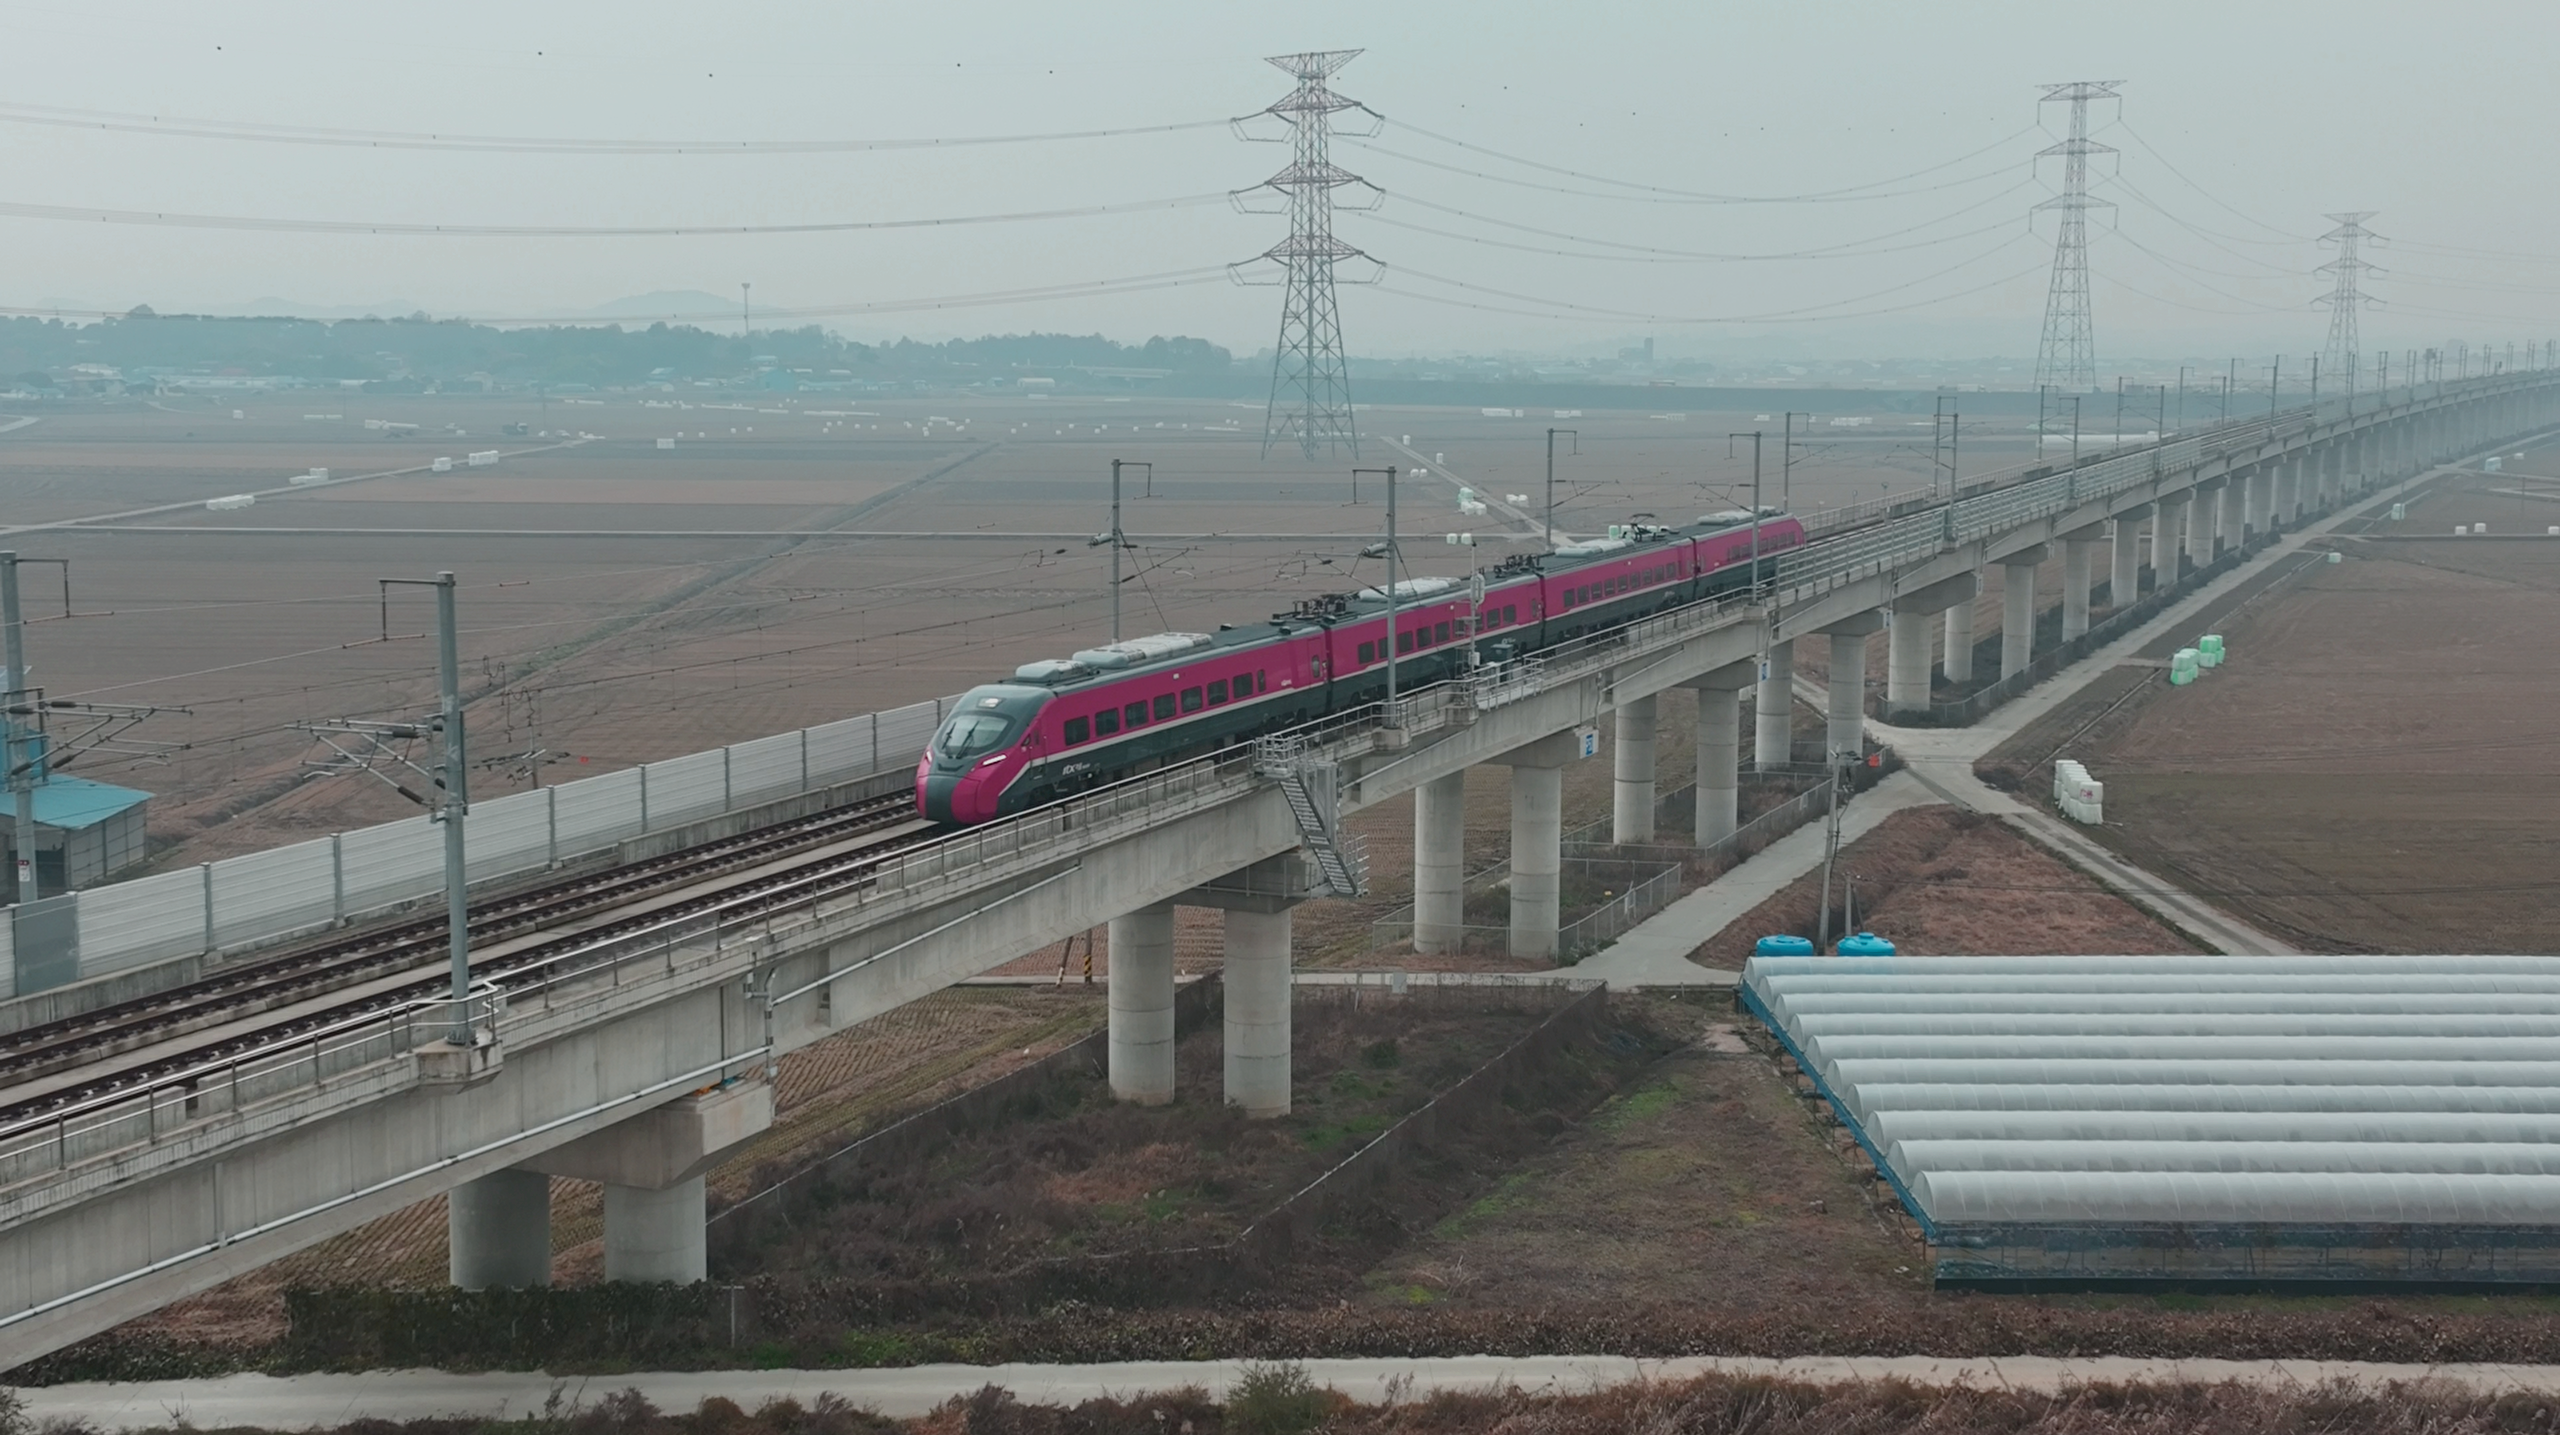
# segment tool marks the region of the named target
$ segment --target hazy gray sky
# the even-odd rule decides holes
[[[2560,193],[2551,159],[2560,12],[2549,0],[2056,6],[2049,3],[1510,4],[1438,0],[1199,3],[677,4],[646,0],[390,5],[234,0],[219,4],[7,4],[6,119],[43,107],[319,129],[615,139],[888,139],[1044,132],[1213,120],[1269,104],[1290,82],[1260,58],[1283,50],[1365,47],[1337,84],[1389,118],[1374,142],[1338,144],[1337,161],[1385,186],[1386,206],[1339,229],[1391,265],[1386,285],[1343,291],[1349,345],[1369,354],[1589,347],[1654,335],[1668,352],[2033,353],[2053,225],[2026,221],[2060,167],[2033,168],[2040,81],[2122,79],[2124,104],[2098,110],[2118,227],[2092,226],[2100,356],[2313,352],[2326,329],[2312,268],[2324,211],[2370,208],[2387,237],[2365,349],[2560,336]],[[784,236],[489,238],[257,233],[0,216],[1,303],[208,308],[268,297],[498,317],[561,314],[653,290],[754,291],[758,309],[828,309],[1182,273],[1249,257],[1280,237],[1282,220],[1207,206],[902,232]],[[583,226],[769,224],[970,215],[1192,197],[1254,184],[1287,153],[1211,127],[1150,136],[941,150],[739,156],[522,155],[261,143],[7,123],[8,203],[339,221]],[[1030,329],[1199,334],[1248,351],[1270,342],[1277,296],[1217,279],[1147,292],[824,319],[859,337]],[[1858,202],[1718,205],[1591,198],[1595,184],[1452,146],[1417,130],[1574,171],[1688,191],[1787,196],[1877,183],[1986,151]],[[1862,241],[1857,256],[1780,262],[1637,262],[1643,249],[1775,254]],[[1739,325],[1696,321],[1822,306],[1837,320]]]

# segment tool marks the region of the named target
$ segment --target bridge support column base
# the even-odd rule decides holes
[[[1975,602],[1969,599],[1946,608],[1944,615],[1944,651],[1942,670],[1949,683],[1959,684],[1971,682],[1974,674],[1975,621]]]
[[[2093,577],[2095,542],[2075,540],[2065,543],[2064,565],[2062,640],[2067,643],[2085,635],[2090,625],[2090,594]]]
[[[1515,957],[1552,960],[1558,955],[1560,926],[1561,767],[1514,766],[1511,771],[1512,795],[1512,864],[1508,953]]]
[[[1886,627],[1887,619],[1872,611],[1821,630],[1829,637],[1826,754],[1857,753],[1863,749],[1867,640]]]
[[[1438,954],[1457,950],[1463,938],[1464,908],[1464,826],[1465,774],[1462,770],[1422,784],[1415,790],[1415,916],[1413,943],[1417,953]]]
[[[705,1178],[696,1176],[659,1190],[608,1184],[603,1187],[605,1279],[618,1282],[691,1284],[707,1278]]]
[[[1649,696],[1622,702],[1615,714],[1612,843],[1649,843],[1655,838],[1657,698]]]
[[[1770,643],[1765,671],[1758,676],[1755,704],[1754,757],[1757,770],[1768,771],[1787,764],[1792,758],[1793,692],[1793,639]]]
[[[1116,1099],[1147,1105],[1169,1104],[1175,1096],[1175,997],[1174,906],[1160,903],[1111,920],[1109,926],[1108,1007],[1108,1081]]]
[[[2026,671],[2031,663],[2036,620],[2035,593],[2037,572],[2046,555],[2041,546],[2028,553],[2015,556],[2018,561],[2002,562],[2003,588],[2001,677],[2006,680]]]
[[[1580,755],[1577,733],[1566,730],[1535,741],[1493,759],[1510,769],[1511,802],[1510,899],[1508,951],[1514,957],[1553,960],[1559,955],[1562,815],[1562,767]]]
[[[1756,665],[1742,662],[1692,681],[1698,703],[1696,722],[1696,773],[1693,833],[1697,846],[1704,847],[1732,835],[1738,826],[1739,690],[1755,680]]]
[[[1224,1005],[1224,1092],[1226,1102],[1254,1118],[1285,1117],[1291,1110],[1292,990],[1292,920],[1286,907],[1271,912],[1231,909],[1225,912]]]
[[[449,1280],[464,1290],[548,1286],[551,1273],[549,1176],[537,1171],[506,1168],[456,1187],[448,1196]]]
[[[1931,642],[1936,613],[1895,611],[1890,621],[1886,706],[1890,717],[1927,716],[1931,691]]]

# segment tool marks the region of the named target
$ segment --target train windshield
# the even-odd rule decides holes
[[[1016,720],[995,714],[977,713],[954,716],[945,726],[936,744],[944,758],[958,760],[970,758],[1002,746],[1016,729]]]

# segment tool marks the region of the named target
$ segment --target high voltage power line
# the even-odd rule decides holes
[[[1208,206],[1227,202],[1228,192],[1221,191],[1170,198],[988,214],[885,220],[859,220],[729,225],[563,226],[324,220],[194,214],[144,210],[94,209],[0,201],[0,216],[122,225],[267,232],[363,234],[393,236],[532,238],[605,238],[813,234],[926,229],[1117,215]]]
[[[945,149],[1129,137],[1223,128],[1230,122],[1222,118],[1116,128],[1003,135],[905,139],[665,140],[490,136],[366,130],[262,124],[0,103],[0,123],[187,138],[371,149],[577,155],[682,155],[701,156],[832,153]]]

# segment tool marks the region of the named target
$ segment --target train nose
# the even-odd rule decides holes
[[[932,821],[950,823],[964,820],[956,812],[956,800],[962,774],[929,772],[920,786],[920,809],[923,816]]]

